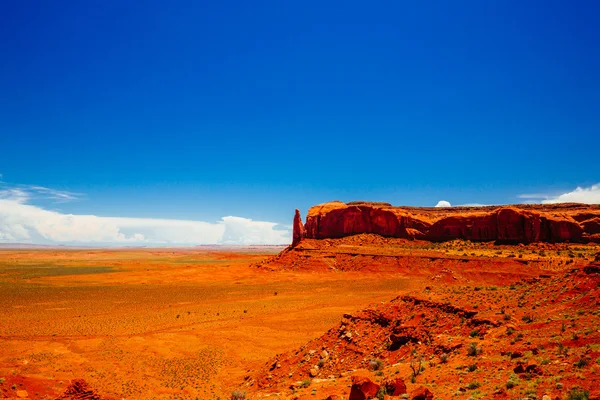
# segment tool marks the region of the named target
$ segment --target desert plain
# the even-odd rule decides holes
[[[270,246],[238,247],[87,249],[0,249],[0,398],[63,399],[332,399],[403,398],[418,399],[483,398],[594,399],[600,394],[600,246],[596,242],[512,243],[458,239],[435,242],[418,238],[387,237],[368,232],[319,239],[303,236],[290,248]]]

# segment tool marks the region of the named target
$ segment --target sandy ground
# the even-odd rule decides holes
[[[26,390],[30,398],[55,398],[73,379],[83,378],[100,393],[121,398],[141,399],[162,398],[227,398],[244,377],[274,355],[301,345],[321,335],[337,322],[342,315],[391,298],[414,287],[418,282],[399,273],[363,274],[356,272],[323,273],[279,271],[272,272],[249,266],[271,256],[253,251],[229,252],[206,250],[145,250],[40,250],[0,251],[0,378],[4,380],[5,396],[12,396],[16,390]]]

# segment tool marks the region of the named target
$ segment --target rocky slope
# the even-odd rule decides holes
[[[557,243],[564,242],[600,242],[600,206],[570,203],[554,205],[526,205],[437,208],[396,207],[386,203],[376,203],[358,202],[346,203],[335,201],[313,207],[309,210],[304,227],[298,211],[294,219],[293,244],[297,245],[303,238],[319,239],[344,237],[364,233],[370,233],[392,238],[421,239],[436,242],[458,239],[474,241],[492,241],[511,244],[541,242]]]
[[[400,296],[386,303],[343,316],[342,321],[320,337],[293,351],[279,355],[267,363],[262,371],[248,377],[243,387],[250,391],[252,399],[270,396],[286,399],[341,399],[396,398],[400,396],[412,399],[489,398],[600,399],[600,329],[600,255],[595,261],[586,266],[526,279],[504,286],[487,286],[435,285],[424,287],[422,291]]]

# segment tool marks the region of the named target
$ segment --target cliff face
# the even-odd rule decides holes
[[[600,206],[576,204],[544,205],[519,205],[513,206],[437,208],[394,207],[385,203],[355,203],[329,202],[310,208],[304,227],[298,212],[294,220],[294,246],[304,237],[316,239],[338,238],[363,233],[371,233],[388,237],[442,241],[457,239],[476,241],[496,241],[508,243],[555,242],[585,242],[595,239],[600,221]]]

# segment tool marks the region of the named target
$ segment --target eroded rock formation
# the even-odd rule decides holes
[[[558,242],[588,242],[599,232],[600,206],[579,204],[535,205],[437,208],[394,207],[386,203],[373,203],[361,202],[345,203],[337,201],[315,206],[310,209],[304,227],[298,209],[294,219],[293,247],[304,237],[315,239],[339,238],[364,233],[372,233],[387,237],[441,241],[459,239],[475,241],[495,241],[507,243]]]
[[[305,232],[300,212],[298,209],[296,209],[294,218],[293,223],[293,236],[292,247],[296,246],[305,236]]]

